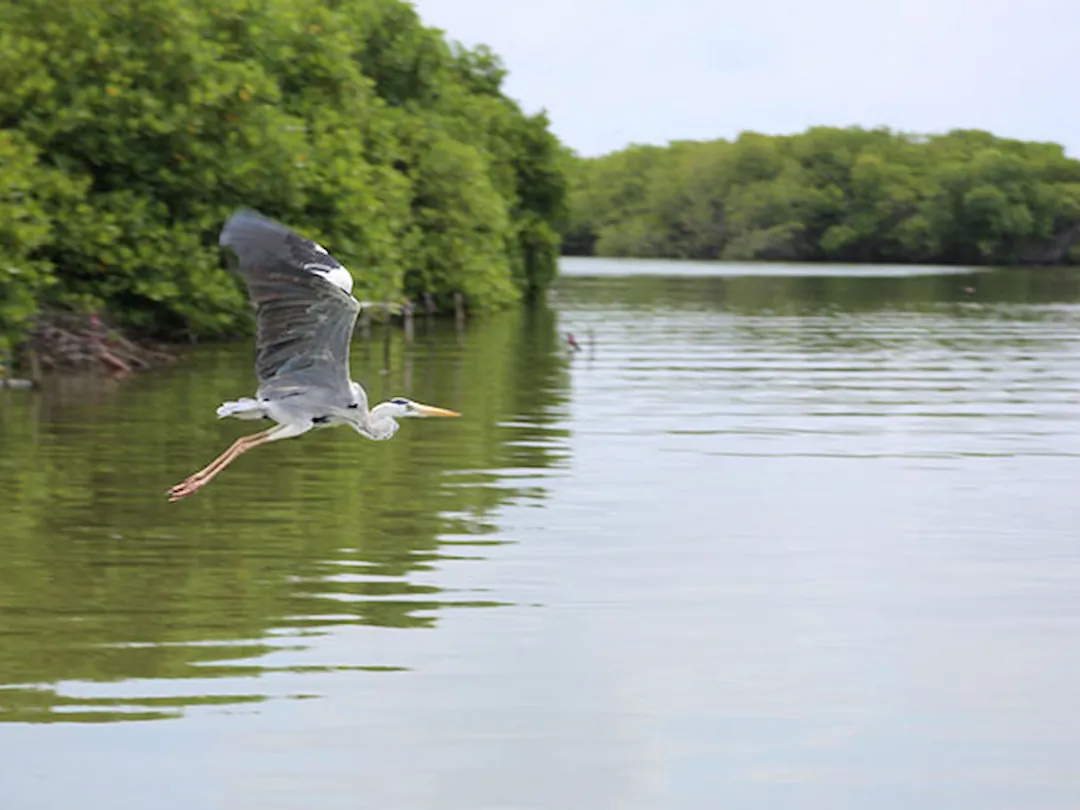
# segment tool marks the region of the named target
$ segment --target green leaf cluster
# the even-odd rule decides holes
[[[554,274],[565,204],[564,158],[544,114],[528,115],[501,92],[504,70],[487,48],[467,49],[447,41],[441,31],[423,25],[412,6],[399,0],[22,0],[0,6],[0,331],[10,337],[44,304],[107,309],[120,324],[164,337],[228,335],[248,327],[251,320],[241,285],[224,271],[215,240],[226,215],[240,204],[257,208],[325,242],[354,273],[358,297],[385,301],[430,292],[441,307],[460,291],[474,309],[497,307],[544,288]]]
[[[36,310],[37,295],[53,281],[51,265],[34,255],[50,239],[51,230],[43,211],[45,204],[42,186],[46,174],[37,168],[37,152],[19,133],[0,129],[0,356],[8,350],[11,335],[24,326]]]
[[[1080,262],[1080,162],[1067,157],[1060,146],[999,138],[983,131],[959,130],[936,136],[917,136],[880,129],[818,127],[790,137],[744,133],[734,141],[676,142],[664,147],[638,145],[598,158],[572,160],[569,213],[564,232],[566,252],[618,256],[827,261],[974,264],[1059,264]]]

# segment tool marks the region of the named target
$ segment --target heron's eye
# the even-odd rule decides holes
[[[391,403],[402,406],[409,406],[409,401],[403,398],[394,398],[390,400]]]

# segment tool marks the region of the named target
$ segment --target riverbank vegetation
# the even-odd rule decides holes
[[[474,309],[499,306],[544,288],[555,275],[565,191],[563,151],[542,114],[528,115],[501,91],[504,70],[491,52],[450,44],[439,30],[423,26],[412,6],[400,0],[339,0],[318,3],[266,0],[23,0],[0,7],[0,348],[26,335],[36,314],[47,308],[102,313],[116,326],[155,337],[191,339],[240,333],[251,325],[242,284],[223,269],[216,238],[227,213],[243,204],[278,218],[326,244],[354,273],[357,297],[384,302],[428,295],[437,307],[452,307],[456,292]]]
[[[666,147],[636,146],[598,158],[574,160],[571,176],[570,213],[564,235],[567,254],[745,260],[931,263],[987,265],[1080,263],[1080,161],[1068,159],[1059,145],[1002,139],[982,131],[957,131],[927,138],[881,130],[814,128],[794,136],[773,136],[745,133],[734,141],[676,142]]]

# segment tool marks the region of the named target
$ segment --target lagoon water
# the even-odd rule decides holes
[[[168,505],[164,492],[252,425],[213,417],[217,404],[253,390],[249,345],[198,347],[172,367],[117,383],[65,378],[38,392],[0,392],[0,807],[16,810],[355,810],[608,810],[704,810],[714,808],[1077,808],[1080,797],[1080,272],[1049,269],[974,273],[954,269],[753,265],[569,259],[547,304],[470,321],[465,328],[419,320],[411,343],[397,330],[356,337],[352,370],[375,400],[398,394],[463,411],[463,420],[408,420],[391,443],[370,443],[341,428],[254,450],[190,500]],[[583,350],[567,351],[568,330]]]

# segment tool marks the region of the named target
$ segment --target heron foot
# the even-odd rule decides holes
[[[176,485],[171,488],[168,492],[170,502],[175,502],[191,495],[198,491],[207,482],[202,476],[195,474]]]

